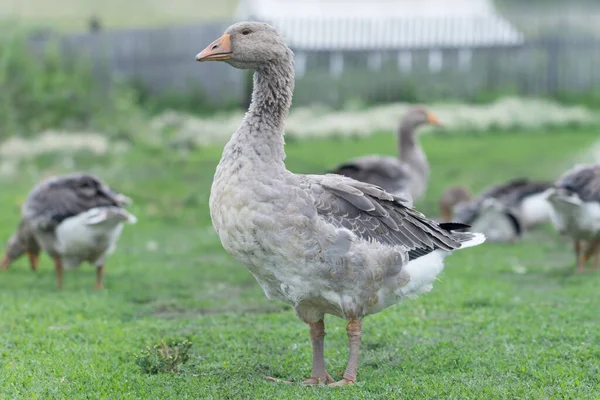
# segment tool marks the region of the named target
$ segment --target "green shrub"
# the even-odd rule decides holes
[[[95,78],[94,73],[98,73],[98,66],[94,66],[95,72],[88,60],[68,56],[61,50],[58,41],[50,41],[41,49],[34,49],[28,38],[29,31],[9,26],[0,36],[0,140],[10,135],[30,136],[48,128],[85,129],[97,129],[112,134],[118,134],[125,130],[129,130],[132,114],[138,113],[134,93],[128,88],[117,84],[107,89],[104,81]]]
[[[140,354],[135,357],[135,362],[144,372],[149,374],[168,373],[176,373],[180,372],[180,367],[189,360],[189,352],[192,346],[192,342],[186,339],[182,341],[172,340],[161,340],[159,344],[153,346],[149,346],[142,350]]]

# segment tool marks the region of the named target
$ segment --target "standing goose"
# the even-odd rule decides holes
[[[414,106],[403,116],[398,132],[398,150],[399,158],[388,156],[370,155],[357,158],[341,165],[330,172],[346,176],[364,182],[374,184],[395,195],[402,194],[409,196],[414,203],[425,193],[428,183],[429,177],[429,166],[427,158],[418,140],[417,133],[419,127],[425,124],[440,125],[438,118],[422,106]]]
[[[538,181],[533,181],[526,178],[515,178],[504,183],[493,186],[485,190],[475,198],[471,198],[466,189],[460,186],[450,187],[444,193],[440,202],[441,212],[448,222],[451,218],[458,222],[471,225],[473,229],[484,233],[490,241],[513,241],[520,237],[524,231],[550,220],[550,206],[546,199],[545,191],[551,186],[552,182]]]
[[[281,300],[293,306],[298,317],[309,325],[313,351],[312,373],[306,384],[334,382],[326,371],[323,351],[325,331],[324,314],[330,314],[348,320],[349,359],[343,378],[335,386],[351,384],[356,381],[363,318],[410,297],[430,290],[437,275],[443,270],[443,259],[454,250],[481,244],[485,239],[482,234],[453,232],[454,228],[465,228],[460,224],[437,224],[407,205],[399,198],[373,185],[338,175],[298,175],[287,170],[284,163],[284,121],[291,105],[294,82],[293,54],[277,31],[266,23],[242,22],[230,26],[225,33],[196,56],[196,61],[223,61],[237,68],[255,70],[251,103],[241,125],[226,145],[214,176],[209,203],[212,222],[226,251],[247,267],[262,287],[268,298]]]
[[[54,259],[58,288],[62,287],[63,268],[75,268],[85,261],[94,265],[97,271],[96,288],[101,290],[105,258],[114,251],[125,222],[136,223],[136,218],[122,207],[131,202],[129,198],[113,190],[97,178],[87,174],[78,173],[48,179],[40,183],[33,188],[22,207],[22,224],[27,224],[40,247]]]
[[[559,177],[552,188],[548,189],[547,194],[548,201],[551,205],[551,220],[558,233],[573,238],[577,264],[577,272],[585,272],[585,265],[591,256],[595,254],[594,269],[598,269],[598,252],[600,248],[600,164],[588,164],[586,165],[578,165],[569,170]]]

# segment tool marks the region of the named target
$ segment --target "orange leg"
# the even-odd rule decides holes
[[[103,280],[104,266],[102,265],[103,266],[98,266],[96,269],[96,280],[95,289],[99,290],[103,289]]]
[[[359,355],[359,351],[362,334],[362,320],[351,320],[347,326],[347,333],[349,340],[349,357],[347,367],[342,380],[331,384],[328,386],[343,386],[356,383]]]
[[[581,249],[580,255],[578,263],[577,272],[585,272],[585,265],[593,254],[596,257],[600,248],[600,240],[594,239],[596,240],[586,241],[584,242],[585,248]],[[595,262],[594,268],[596,268],[596,260]]]
[[[313,350],[313,356],[311,377],[305,380],[305,383],[311,385],[316,385],[324,383],[330,383],[334,382],[330,375],[326,372],[324,356],[324,346],[325,328],[323,319],[322,319],[315,323],[309,323],[310,329],[310,334]]]
[[[11,262],[11,261],[6,254],[2,259],[1,263],[0,264],[0,269],[5,270],[7,270]]]
[[[58,289],[62,289],[63,283],[63,266],[61,258],[57,256],[55,257],[54,258],[54,263],[57,281],[57,287]]]
[[[39,253],[27,252],[27,253],[30,263],[31,268],[33,271],[37,271],[37,269],[39,261]]]

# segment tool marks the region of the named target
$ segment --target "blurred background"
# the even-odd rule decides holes
[[[0,126],[3,132],[15,131],[20,134],[66,123],[88,123],[90,109],[102,113],[110,90],[119,85],[126,85],[134,103],[153,113],[167,109],[182,109],[196,113],[218,109],[231,109],[247,105],[251,84],[249,73],[212,64],[200,67],[192,62],[194,55],[235,20],[252,19],[267,21],[279,27],[296,54],[297,81],[294,106],[322,105],[334,108],[354,107],[395,102],[428,102],[446,100],[483,103],[507,96],[540,96],[568,102],[600,103],[596,89],[600,83],[600,5],[590,0],[539,0],[526,2],[515,0],[376,0],[370,1],[348,0],[234,0],[210,1],[175,0],[167,2],[155,0],[132,0],[125,5],[120,1],[65,0],[58,2],[4,0],[0,6],[0,18],[5,21],[2,37],[2,76],[5,81],[1,95],[2,114]],[[39,116],[40,102],[57,109],[74,100],[78,103],[71,111],[59,109],[58,115]],[[32,52],[48,62],[20,68]],[[25,103],[31,115],[22,115]],[[61,93],[48,93],[57,86]]]
[[[46,176],[82,170],[92,172],[134,200],[131,210],[140,222],[125,228],[115,254],[107,261],[104,292],[92,292],[93,270],[88,265],[65,273],[65,289],[57,292],[51,259],[43,254],[37,274],[30,271],[25,256],[0,275],[0,330],[2,345],[0,384],[6,398],[42,398],[121,397],[134,392],[142,398],[182,398],[203,392],[207,398],[264,398],[262,376],[299,377],[308,372],[309,334],[285,304],[268,301],[250,273],[224,251],[210,221],[208,202],[213,175],[225,142],[239,126],[251,93],[251,74],[220,63],[196,63],[195,56],[236,20],[263,20],[278,27],[296,54],[296,85],[292,109],[286,124],[286,166],[295,173],[322,173],[352,158],[369,154],[397,155],[396,129],[410,105],[422,103],[441,120],[442,127],[424,126],[419,137],[431,168],[428,190],[415,205],[428,216],[438,217],[440,196],[447,186],[464,185],[475,194],[487,187],[517,177],[552,181],[576,162],[600,160],[600,1],[586,0],[0,0],[0,216],[0,244],[14,232],[20,218],[20,207],[32,186]],[[365,346],[361,379],[372,384],[355,388],[367,398],[423,398],[490,398],[490,393],[508,398],[592,398],[598,394],[598,274],[574,275],[572,244],[546,225],[513,244],[491,244],[450,256],[444,278],[431,293],[405,307],[393,307],[365,322]],[[191,364],[177,377],[149,377],[134,364],[131,353],[168,336],[178,339],[192,335]],[[331,374],[343,374],[346,345],[342,320],[329,319],[327,339]],[[294,387],[268,386],[276,398],[296,397]]]

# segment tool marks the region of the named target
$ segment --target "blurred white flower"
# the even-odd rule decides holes
[[[49,130],[43,132],[36,136],[28,139],[17,137],[10,137],[1,144],[0,149],[0,156],[3,158],[13,158],[17,159],[36,156],[44,153],[61,152],[76,152],[82,150],[87,150],[97,154],[104,154],[108,151],[109,145],[108,139],[103,135],[98,133],[84,132],[80,133],[55,131]]]
[[[444,103],[427,105],[440,119],[448,131],[485,131],[495,128],[508,129],[515,127],[530,129],[564,125],[571,123],[590,124],[599,122],[599,118],[590,110],[580,106],[565,106],[546,100],[537,99],[503,98],[492,104],[484,105],[470,105],[458,103]],[[323,106],[295,108],[291,111],[286,123],[286,133],[300,139],[312,137],[343,136],[365,136],[380,131],[395,131],[402,116],[412,105],[407,103],[395,103],[366,108],[362,110],[329,110]],[[243,116],[243,112],[222,113],[209,117],[199,117],[173,111],[168,111],[153,118],[151,125],[169,136],[169,141],[174,145],[189,145],[202,146],[225,142],[238,127]]]

